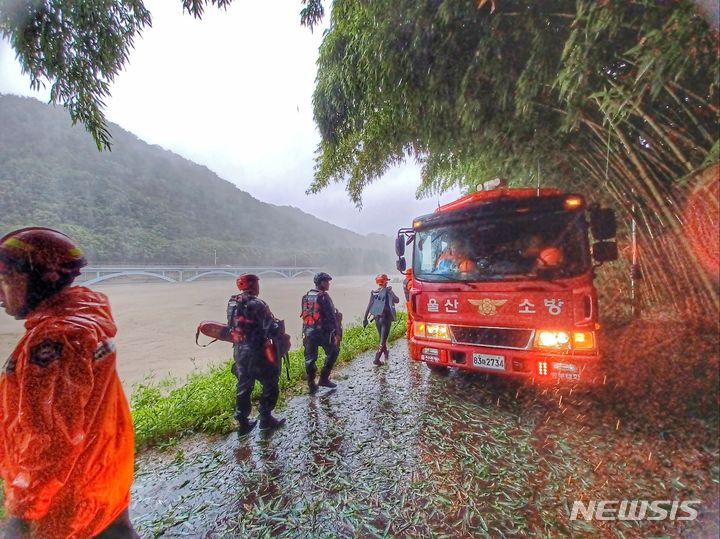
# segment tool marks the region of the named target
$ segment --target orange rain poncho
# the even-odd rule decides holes
[[[116,357],[113,339],[117,331],[105,295],[77,286],[65,288],[39,305],[27,318],[25,325],[27,331],[8,360],[0,379],[0,470],[4,484],[7,511],[13,516],[31,521],[31,536],[46,538],[89,538],[99,533],[128,506],[133,473],[134,437],[129,407],[116,371]]]

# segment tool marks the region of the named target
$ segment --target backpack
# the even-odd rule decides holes
[[[291,339],[290,335],[286,333],[285,324],[284,320],[275,319],[273,324],[270,327],[267,333],[267,337],[271,339],[277,348],[278,357],[281,357],[285,355],[290,351],[291,345]]]
[[[303,334],[307,334],[319,327],[321,317],[319,299],[321,292],[317,290],[312,290],[303,296],[301,303],[301,317],[303,321]]]
[[[246,302],[242,296],[242,294],[231,296],[231,297],[228,303],[227,310],[228,326],[234,329],[239,327],[239,322],[244,319],[244,315],[246,304]]]
[[[289,366],[290,361],[289,354],[291,346],[291,339],[290,335],[286,333],[284,320],[274,319],[266,333],[267,337],[272,343],[275,357],[285,361],[287,378],[290,379]]]
[[[385,310],[387,299],[387,289],[381,289],[379,290],[374,290],[371,292],[372,300],[369,310],[369,314],[370,314],[377,318],[383,315]]]

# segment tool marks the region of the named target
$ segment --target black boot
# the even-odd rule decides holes
[[[260,418],[260,430],[263,431],[268,430],[272,430],[280,427],[285,424],[286,420],[285,418],[276,418],[271,415]]]
[[[383,348],[383,353],[385,357],[385,363],[388,363],[389,357],[389,352],[387,347],[385,345]]]
[[[337,384],[331,381],[329,377],[329,374],[325,375],[321,375],[317,385],[329,388],[336,388]]]
[[[381,349],[376,352],[375,357],[373,363],[374,365],[378,366],[382,365],[382,362],[380,360],[381,355],[382,353],[382,349]]]
[[[318,386],[315,381],[315,377],[314,374],[310,375],[309,373],[307,378],[308,382],[308,386],[309,394],[313,394],[317,392],[318,388]]]
[[[243,436],[249,434],[253,430],[258,421],[245,418],[243,419],[238,419],[239,426],[237,431],[239,436]]]

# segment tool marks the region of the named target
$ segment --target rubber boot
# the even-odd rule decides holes
[[[253,430],[257,423],[257,420],[251,420],[246,418],[244,419],[238,420],[239,426],[237,432],[239,436],[243,436],[249,434]]]
[[[311,376],[309,373],[307,378],[308,382],[308,386],[309,394],[314,394],[318,391],[318,386],[315,381],[315,377],[313,373]]]
[[[388,363],[389,357],[389,352],[387,347],[385,345],[383,348],[383,353],[385,357],[385,363]]]
[[[318,385],[321,386],[329,388],[336,388],[337,384],[330,380],[329,375],[329,373],[325,374],[326,373],[321,373],[320,380],[319,378]]]
[[[381,355],[382,353],[382,349],[380,349],[376,352],[375,357],[373,363],[375,366],[379,366],[383,364],[382,363],[380,360]]]
[[[276,418],[271,415],[260,419],[260,425],[259,429],[262,431],[277,429],[278,428],[285,424],[286,420],[285,418]]]

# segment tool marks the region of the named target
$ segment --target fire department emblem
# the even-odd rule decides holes
[[[476,300],[470,299],[469,302],[474,305],[478,308],[478,312],[483,315],[495,315],[497,312],[497,308],[505,304],[509,300],[497,300],[489,299],[485,298],[485,299]]]
[[[45,339],[37,345],[33,346],[30,351],[30,363],[37,365],[44,368],[54,361],[60,359],[63,347],[62,343],[48,339]]]

